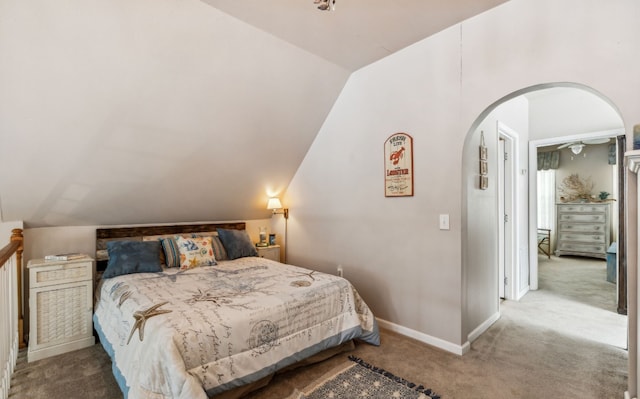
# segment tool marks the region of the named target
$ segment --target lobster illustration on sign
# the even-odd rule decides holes
[[[403,157],[405,149],[405,147],[404,146],[399,149],[399,150],[392,152],[389,158],[393,165],[397,165],[399,162]]]

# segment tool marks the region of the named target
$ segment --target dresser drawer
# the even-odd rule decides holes
[[[35,288],[80,281],[92,280],[93,264],[92,260],[84,260],[72,262],[49,262],[37,264],[30,264],[29,270],[30,284],[31,288]]]
[[[603,244],[573,243],[575,242],[560,242],[558,245],[557,250],[563,251],[574,252],[594,253],[601,254],[606,254],[606,246]]]
[[[576,214],[562,213],[558,215],[558,220],[561,221],[586,222],[587,223],[604,223],[607,219],[605,213],[599,214]]]
[[[570,232],[593,233],[605,233],[605,225],[600,223],[598,224],[578,223],[566,222],[562,223],[561,221],[558,226],[559,232]]]
[[[573,233],[559,232],[558,239],[562,242],[566,241],[571,242],[575,242],[595,244],[605,244],[606,237],[604,233],[600,234],[586,234],[577,232]]]
[[[575,204],[570,205],[562,205],[557,208],[560,213],[600,213],[604,214],[607,208],[601,206],[595,205]]]

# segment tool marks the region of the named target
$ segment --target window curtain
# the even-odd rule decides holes
[[[537,170],[540,171],[542,170],[559,169],[560,151],[550,151],[548,152],[537,152]]]
[[[537,157],[537,228],[551,229],[551,242],[554,243],[554,235],[556,212],[555,213],[556,195],[556,187],[555,170],[559,168],[560,151],[556,151],[538,152]]]

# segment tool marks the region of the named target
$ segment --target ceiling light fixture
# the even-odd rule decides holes
[[[331,11],[335,11],[335,4],[336,0],[314,0],[314,4],[318,4],[321,3],[317,8],[324,11],[331,10]]]
[[[569,147],[573,154],[577,155],[581,153],[582,150],[585,146],[585,144],[578,143],[580,144],[574,144],[569,146]]]

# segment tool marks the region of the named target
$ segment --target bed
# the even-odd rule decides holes
[[[94,325],[100,341],[112,360],[114,374],[126,398],[179,398],[236,397],[250,386],[265,382],[277,371],[331,351],[356,339],[375,345],[379,344],[378,326],[369,308],[348,281],[339,277],[254,256],[243,223],[228,223],[103,229],[96,230],[96,255],[98,275],[104,273],[97,283]],[[215,261],[197,265],[189,256],[187,244],[194,241],[211,252]],[[180,242],[179,253],[171,254],[171,241]],[[172,268],[177,254],[182,265]],[[161,265],[157,270],[155,256]]]

